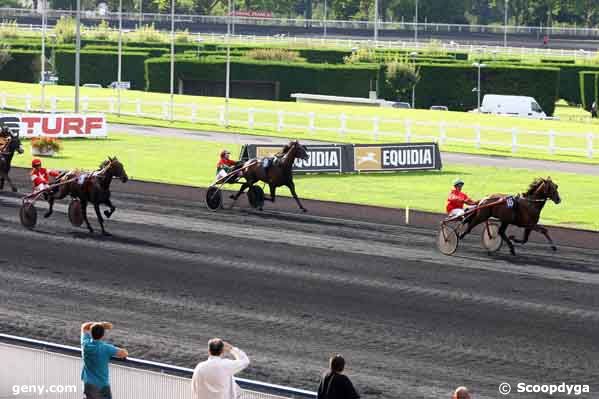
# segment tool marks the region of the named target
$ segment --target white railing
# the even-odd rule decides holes
[[[81,371],[81,354],[79,348],[60,345],[40,341],[0,334],[0,357],[6,366],[0,367],[0,398],[14,397],[19,398],[38,398],[79,399],[83,397],[82,383],[80,379]],[[189,399],[191,395],[190,380],[193,370],[186,368],[137,359],[128,359],[124,361],[118,361],[110,363],[111,387],[113,397],[121,399]],[[314,392],[297,389],[237,378],[237,383],[242,387],[240,399],[280,399],[289,398],[312,399],[317,398]],[[32,388],[43,392],[31,392]]]
[[[558,35],[576,37],[599,37],[599,29],[595,28],[555,26],[550,27],[538,26],[490,25],[437,23],[425,21],[416,23],[405,20],[388,22],[378,21],[378,29],[382,31],[389,30],[419,31],[426,32],[448,32],[458,33],[462,32],[503,34],[505,29],[509,35]],[[234,24],[240,24],[262,26],[303,27],[321,28],[326,24],[327,28],[348,29],[362,29],[367,30],[374,29],[374,20],[332,20],[293,18],[233,16]],[[176,14],[176,22],[181,22],[205,24],[226,24],[227,17],[223,15],[202,15]],[[146,23],[170,21],[170,14],[128,12],[124,12],[122,19]],[[37,10],[18,8],[0,8],[0,17],[8,18],[13,17],[40,17],[41,13]],[[81,15],[83,19],[114,20],[118,19],[118,13],[109,11],[101,12],[97,10],[82,10]],[[62,16],[75,16],[75,10],[48,10],[47,13],[49,18],[58,18]]]
[[[344,113],[334,114],[310,112],[293,112],[282,110],[188,103],[174,103],[172,109],[169,101],[149,101],[121,99],[120,104],[117,97],[94,97],[82,96],[79,108],[84,112],[98,112],[128,116],[175,121],[182,121],[206,125],[237,127],[251,130],[267,128],[273,131],[291,133],[306,132],[316,140],[319,132],[326,133],[329,140],[331,133],[335,134],[338,141],[360,141],[364,140],[394,142],[428,141],[437,142],[442,146],[465,146],[477,149],[509,150],[513,154],[524,151],[554,155],[560,154],[593,158],[599,153],[599,132],[590,125],[587,133],[558,132],[550,127],[551,121],[547,121],[549,128],[545,131],[530,130],[517,127],[510,128],[439,121],[427,121],[384,117],[379,115],[359,116]],[[9,110],[31,112],[72,112],[74,101],[72,97],[46,96],[44,106],[40,106],[42,98],[30,95],[16,95],[0,92],[0,110]],[[379,108],[371,108],[374,115]]]

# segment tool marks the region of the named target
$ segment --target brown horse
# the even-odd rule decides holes
[[[530,185],[527,191],[520,196],[511,197],[499,194],[495,194],[483,199],[479,203],[480,208],[472,215],[466,218],[464,223],[468,226],[460,236],[460,240],[476,226],[492,217],[499,219],[501,223],[499,233],[504,241],[508,244],[511,253],[515,256],[515,250],[512,241],[524,245],[528,240],[530,233],[536,231],[544,235],[554,251],[557,249],[549,235],[547,229],[538,223],[542,209],[549,198],[557,205],[561,202],[557,186],[549,176],[547,179],[539,178],[534,180]],[[509,225],[514,225],[525,229],[522,241],[513,236],[507,237],[506,230]],[[495,202],[498,204],[484,207]],[[510,208],[510,201],[513,205]]]
[[[105,218],[110,218],[116,209],[110,199],[110,186],[113,178],[119,178],[123,183],[127,183],[128,177],[123,165],[116,157],[113,158],[109,157],[100,166],[99,170],[95,172],[87,174],[80,171],[72,171],[66,173],[54,183],[63,184],[57,187],[59,191],[48,196],[49,209],[44,217],[49,217],[53,211],[53,206],[55,199],[61,199],[69,195],[80,200],[82,215],[87,227],[92,234],[93,232],[87,217],[87,207],[88,203],[92,203],[94,207],[103,235],[111,235],[105,231],[104,225],[104,221],[101,215],[99,205],[104,204],[110,208],[104,211]]]
[[[11,164],[15,151],[22,155],[24,151],[22,147],[18,132],[14,135],[8,128],[4,127],[0,130],[0,190],[4,188],[5,179],[11,187],[13,192],[17,192],[17,188],[9,177],[9,172],[11,168]]]
[[[287,186],[300,209],[305,212],[307,211],[302,205],[296,193],[293,178],[292,168],[296,158],[308,161],[309,155],[305,147],[295,140],[284,147],[281,155],[273,159],[270,166],[265,168],[262,161],[249,160],[240,168],[242,175],[246,180],[236,194],[230,197],[235,200],[247,189],[259,181],[263,181],[269,185],[270,193],[270,201],[275,202],[276,191],[276,187]]]

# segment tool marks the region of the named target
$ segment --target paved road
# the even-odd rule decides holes
[[[489,166],[503,168],[521,168],[545,171],[554,171],[583,174],[599,175],[599,166],[595,165],[550,161],[504,157],[474,155],[457,153],[443,152],[442,157],[444,163],[463,164],[478,166]],[[115,124],[110,124],[111,131],[142,135],[182,137],[192,137],[199,140],[238,144],[287,144],[288,139],[275,137],[246,135],[206,131],[198,131],[158,127]],[[321,144],[324,142],[314,141],[305,141],[306,144]]]
[[[455,257],[444,257],[434,249],[435,231],[294,214],[259,213],[239,210],[207,211],[197,202],[161,196],[116,192],[113,199],[119,210],[107,224],[114,237],[105,238],[68,226],[62,203],[52,220],[41,220],[36,232],[22,229],[17,218],[19,199],[10,193],[0,194],[0,332],[77,345],[79,323],[89,319],[108,319],[116,324],[110,337],[137,357],[192,367],[205,356],[204,343],[214,335],[223,336],[247,351],[253,363],[243,376],[313,390],[330,354],[339,351],[347,357],[349,374],[365,398],[445,398],[457,384],[471,386],[479,399],[496,399],[499,382],[556,383],[563,381],[592,385],[593,392],[599,391],[599,310],[599,250],[563,247],[555,255],[547,252],[545,244],[525,247],[515,259],[504,250],[491,258],[480,248],[478,236],[466,240]]]

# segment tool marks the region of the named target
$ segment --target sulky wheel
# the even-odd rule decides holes
[[[247,193],[248,200],[250,205],[254,208],[258,209],[262,209],[264,205],[264,192],[261,187],[253,185],[249,189]]]
[[[209,187],[206,193],[206,204],[209,209],[214,211],[218,209],[222,208],[223,200],[222,194],[221,190],[217,187],[213,186],[214,187]]]
[[[484,227],[481,236],[481,244],[489,253],[493,253],[498,251],[502,248],[503,240],[499,233],[499,225],[495,223],[490,223]]]
[[[452,255],[457,249],[459,241],[456,231],[452,228],[446,225],[441,225],[438,235],[437,240],[437,245],[440,251],[441,252],[446,255]]]
[[[37,211],[35,207],[32,203],[23,203],[20,209],[19,214],[22,225],[28,229],[33,229],[37,222]]]
[[[68,215],[70,223],[75,227],[80,227],[83,222],[83,215],[80,200],[74,199],[69,203],[68,210]]]

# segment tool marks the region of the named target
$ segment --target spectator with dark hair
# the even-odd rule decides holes
[[[357,399],[360,397],[350,380],[343,372],[345,367],[345,359],[340,355],[338,354],[331,357],[330,362],[330,370],[322,376],[318,389],[318,399]]]
[[[463,386],[459,387],[453,392],[452,399],[471,399],[470,393],[469,392],[467,388]]]
[[[194,370],[191,383],[192,387],[192,399],[236,399],[238,396],[238,387],[234,380],[234,375],[247,367],[250,362],[248,357],[244,352],[219,338],[213,338],[208,343],[208,352],[209,356],[207,360],[199,363]],[[227,354],[231,354],[235,360],[223,358]]]
[[[84,389],[85,399],[112,399],[109,380],[109,362],[112,357],[125,358],[129,355],[125,349],[119,348],[111,344],[104,342],[105,330],[112,329],[113,325],[108,322],[87,322],[82,324],[81,329],[81,343],[83,366],[81,377],[84,383]]]

